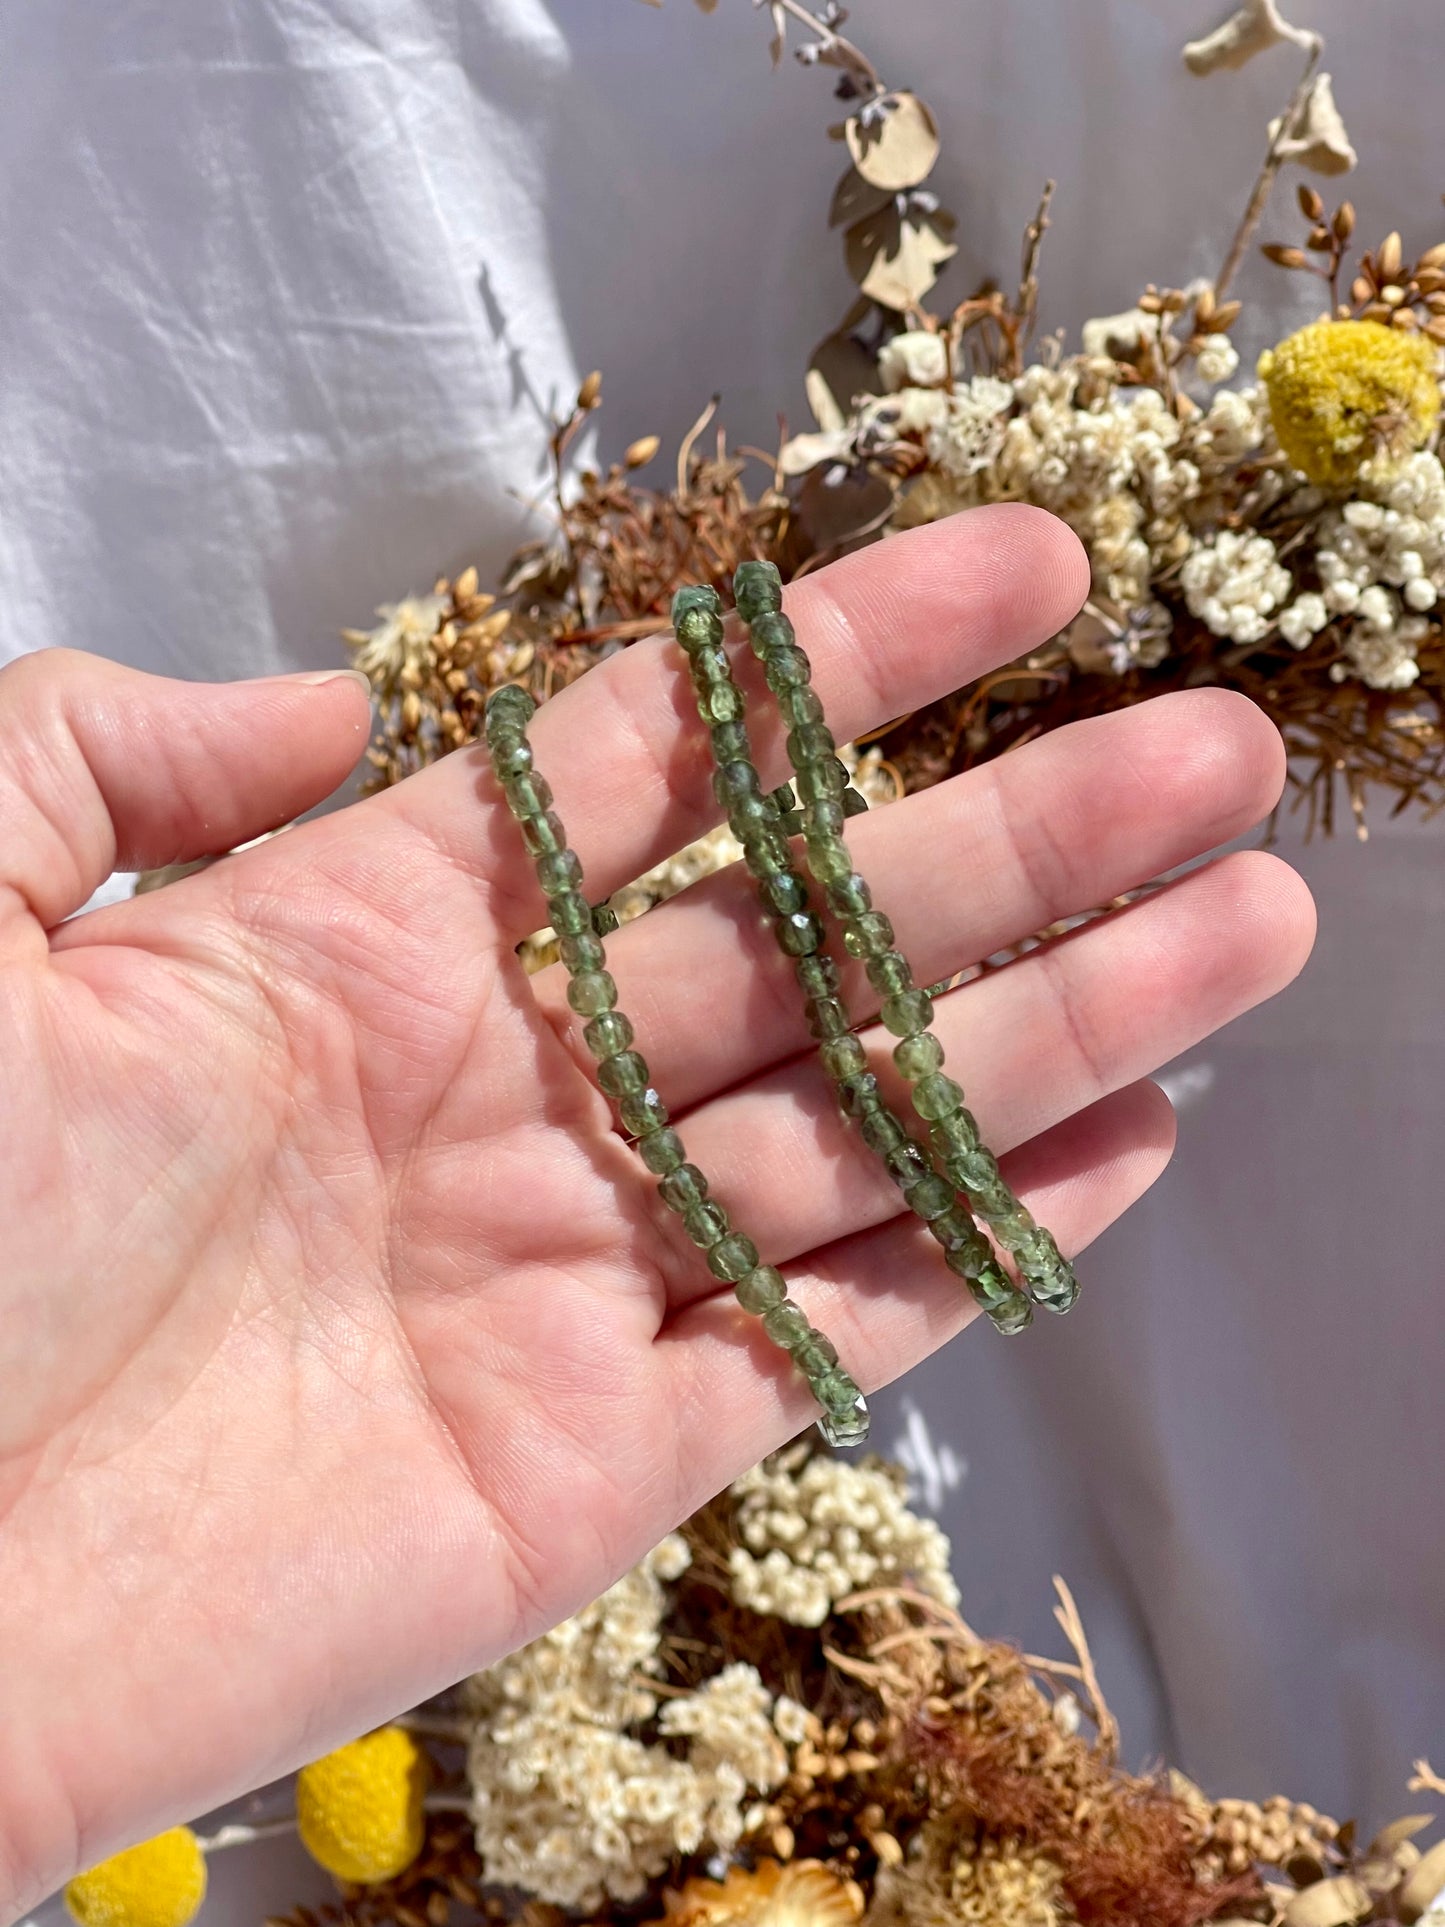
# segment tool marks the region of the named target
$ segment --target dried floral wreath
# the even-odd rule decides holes
[[[1056,1614],[1072,1657],[1046,1660],[982,1638],[960,1616],[946,1538],[910,1506],[900,1473],[877,1460],[843,1461],[797,1445],[741,1478],[587,1609],[446,1697],[302,1769],[289,1813],[260,1828],[234,1825],[207,1839],[178,1827],[72,1881],[66,1900],[83,1927],[186,1927],[202,1904],[208,1853],[285,1826],[340,1883],[336,1901],[268,1921],[265,1927],[469,1927],[520,1920],[527,1927],[876,1927],[1193,1927],[1206,1921],[1335,1927],[1365,1920],[1445,1925],[1445,1839],[1422,1852],[1427,1817],[1405,1817],[1365,1844],[1346,1826],[1290,1799],[1212,1801],[1179,1773],[1127,1774],[1072,1597],[1060,1581]],[[1445,1783],[1420,1761],[1410,1789],[1445,1796]]]
[[[568,475],[567,454],[602,397],[595,373],[551,434],[558,534],[523,548],[494,595],[470,571],[380,611],[379,626],[347,637],[379,700],[372,783],[383,786],[482,736],[489,694],[522,683],[540,699],[663,622],[679,584],[714,585],[761,561],[790,579],[849,549],[974,503],[1025,499],[1061,514],[1089,549],[1095,587],[1082,615],[1047,646],[858,744],[817,752],[823,802],[847,785],[880,803],[1066,721],[1184,685],[1227,683],[1258,700],[1282,726],[1308,823],[1331,829],[1341,779],[1361,832],[1371,785],[1427,812],[1445,804],[1445,470],[1439,454],[1445,241],[1408,263],[1397,233],[1348,265],[1355,215],[1302,185],[1303,244],[1265,247],[1275,265],[1322,281],[1323,314],[1260,359],[1257,384],[1232,388],[1239,303],[1227,295],[1285,165],[1337,176],[1356,163],[1315,35],[1285,21],[1274,0],[1249,0],[1183,57],[1202,76],[1289,42],[1304,61],[1218,275],[1184,290],[1149,287],[1130,310],[1086,324],[1078,353],[1034,334],[1051,185],[1026,232],[1018,287],[987,285],[942,316],[923,305],[953,249],[953,221],[927,186],[942,149],[935,117],[915,93],[890,88],[843,29],[842,6],[762,0],[774,51],[836,72],[848,161],[830,210],[859,299],[813,355],[806,382],[817,428],[785,441],[756,490],[706,410],[680,447],[670,487],[640,482],[660,443],[646,435],[610,470]],[[202,1905],[208,1852],[292,1827],[341,1884],[339,1900],[267,1927],[465,1927],[474,1920],[719,1927],[1186,1927],[1207,1921],[1333,1927],[1366,1921],[1445,1924],[1445,1844],[1417,1845],[1431,1818],[1410,1815],[1366,1842],[1305,1804],[1209,1799],[1178,1773],[1126,1774],[1074,1604],[1061,1581],[1057,1615],[1074,1657],[1048,1661],[981,1638],[960,1618],[943,1535],[909,1507],[900,1474],[877,1461],[849,1464],[795,1447],[741,1479],[588,1609],[446,1698],[303,1769],[285,1815],[202,1837],[178,1827],[75,1879],[65,1897],[81,1927],[185,1927]],[[531,956],[602,975],[599,933],[745,852],[746,810],[577,925],[540,931]],[[773,1312],[772,1278],[725,1229],[713,1240]],[[839,1374],[826,1339],[779,1325],[824,1386]],[[593,1014],[604,1062],[635,1054],[605,1000]],[[940,1069],[910,1019],[906,1069],[925,1082]],[[1409,1788],[1442,1797],[1445,1781],[1419,1761]],[[644,1065],[638,1121],[670,1137],[647,1096]],[[836,1383],[839,1436],[857,1414]],[[522,738],[500,727],[492,755]]]

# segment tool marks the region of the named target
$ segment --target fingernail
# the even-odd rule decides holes
[[[277,679],[294,684],[321,685],[344,680],[352,681],[361,687],[370,697],[371,683],[365,673],[355,669],[336,669],[321,671],[292,673]]]

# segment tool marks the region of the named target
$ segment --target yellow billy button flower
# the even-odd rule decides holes
[[[416,1859],[423,1847],[426,1758],[410,1734],[396,1726],[387,1726],[346,1745],[301,1770],[296,1790],[298,1830],[302,1841],[315,1860],[340,1879],[357,1884],[381,1883],[398,1875]]]
[[[207,1887],[206,1865],[197,1837],[189,1828],[179,1826],[121,1853],[73,1879],[64,1890],[65,1905],[81,1927],[187,1927],[200,1909]]]
[[[1261,356],[1257,370],[1265,384],[1277,438],[1290,463],[1312,481],[1333,488],[1348,487],[1363,462],[1382,453],[1402,455],[1425,444],[1437,423],[1441,404],[1437,346],[1424,334],[1395,329],[1373,320],[1320,321],[1304,327]]]

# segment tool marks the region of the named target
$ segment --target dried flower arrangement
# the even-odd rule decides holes
[[[1256,381],[1234,386],[1239,305],[1228,293],[1285,167],[1338,176],[1356,163],[1315,35],[1284,20],[1274,0],[1246,0],[1224,26],[1183,49],[1195,74],[1235,67],[1281,41],[1299,48],[1303,72],[1268,134],[1260,176],[1217,276],[1186,289],[1148,288],[1127,311],[1085,324],[1077,352],[1036,333],[1040,260],[1053,186],[1027,228],[1017,286],[989,283],[943,314],[926,306],[942,266],[955,252],[952,218],[931,189],[942,140],[929,106],[913,92],[891,88],[843,28],[843,8],[767,0],[776,62],[794,38],[797,59],[832,72],[846,115],[831,131],[847,153],[830,212],[859,298],[814,353],[805,384],[817,427],[788,439],[767,465],[731,451],[708,408],[682,443],[670,482],[651,487],[640,475],[660,454],[656,436],[640,438],[611,469],[568,474],[568,452],[601,400],[601,376],[590,376],[550,442],[557,483],[556,535],[523,548],[493,595],[470,572],[381,611],[378,627],[348,636],[381,701],[372,778],[383,785],[476,738],[487,688],[517,678],[545,697],[608,652],[657,629],[680,582],[725,583],[742,559],[768,558],[792,577],[858,545],[975,503],[1024,499],[1060,514],[1089,548],[1095,589],[1080,618],[1043,648],[880,732],[866,751],[886,790],[919,787],[1068,720],[1185,685],[1226,683],[1258,700],[1281,725],[1292,755],[1292,785],[1311,822],[1331,829],[1341,788],[1361,825],[1372,785],[1428,812],[1445,803],[1445,469],[1439,455],[1439,346],[1445,339],[1445,241],[1408,262],[1397,233],[1352,259],[1354,212],[1301,185],[1302,242],[1263,249],[1282,270],[1321,280],[1321,318],[1263,356]],[[719,838],[632,892],[633,910],[737,853]]]
[[[1423,1853],[1415,1839],[1431,1821],[1406,1817],[1363,1845],[1352,1829],[1288,1799],[1212,1801],[1179,1774],[1128,1774],[1072,1597],[1061,1581],[1056,1615],[1072,1654],[1064,1661],[1033,1657],[979,1636],[960,1616],[947,1539],[910,1505],[901,1474],[881,1461],[843,1461],[798,1444],[746,1475],[585,1610],[440,1701],[315,1763],[299,1776],[296,1817],[304,1844],[341,1881],[338,1900],[267,1922],[267,1927],[459,1927],[504,1920],[559,1927],[568,1919],[628,1927],[1189,1927],[1210,1920],[1330,1927],[1366,1920],[1445,1924],[1445,1838]],[[178,1828],[74,1881],[67,1897],[83,1927],[186,1927],[204,1895],[204,1851],[246,1837],[235,1827],[208,1842]],[[1445,1785],[1420,1762],[1411,1789],[1445,1795]]]

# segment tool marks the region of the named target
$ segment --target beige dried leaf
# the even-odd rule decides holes
[[[1408,1924],[1417,1921],[1431,1905],[1435,1898],[1445,1887],[1445,1840],[1441,1840],[1425,1853],[1396,1897],[1396,1907],[1400,1920]]]
[[[1371,1858],[1388,1858],[1403,1844],[1414,1839],[1417,1834],[1432,1824],[1432,1816],[1406,1816],[1386,1826],[1374,1838],[1370,1845],[1369,1852]]]
[[[916,306],[936,282],[938,269],[958,251],[945,237],[943,216],[902,216],[892,204],[877,214],[858,223],[847,231],[845,247],[847,266],[865,297],[900,313]]]
[[[850,117],[845,124],[845,139],[855,167],[866,182],[891,194],[914,188],[925,179],[938,159],[941,143],[938,129],[930,108],[913,93],[899,92],[871,101],[863,111]]]
[[[624,452],[624,465],[629,469],[639,468],[650,462],[656,455],[661,445],[658,435],[648,435],[633,441]]]
[[[1282,116],[1269,123],[1269,139],[1281,158],[1325,175],[1338,175],[1353,169],[1358,161],[1333,96],[1331,76],[1323,71],[1315,78],[1295,130],[1283,139],[1279,139]]]
[[[1284,1927],[1349,1927],[1349,1923],[1362,1919],[1372,1910],[1372,1898],[1361,1882],[1349,1874],[1318,1882],[1295,1893],[1283,1907]]]
[[[1221,68],[1238,69],[1257,54],[1285,40],[1311,51],[1318,45],[1317,36],[1286,21],[1280,13],[1275,0],[1246,0],[1223,25],[1210,34],[1187,44],[1183,50],[1184,63],[1197,75],[1204,75]]]
[[[808,473],[820,464],[851,460],[853,452],[852,435],[845,429],[840,427],[813,433],[801,433],[784,442],[779,452],[778,467],[783,476],[792,478]]]

